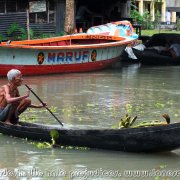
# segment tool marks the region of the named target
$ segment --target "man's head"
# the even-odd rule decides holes
[[[7,79],[10,81],[13,81],[16,77],[21,76],[22,76],[21,72],[19,70],[15,69],[10,69],[12,70],[8,71],[7,75]]]

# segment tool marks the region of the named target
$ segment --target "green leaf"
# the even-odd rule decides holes
[[[52,143],[53,145],[57,142],[56,141],[59,137],[59,132],[56,130],[52,130],[50,131],[50,135],[52,138]]]

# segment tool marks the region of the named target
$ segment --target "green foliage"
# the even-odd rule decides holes
[[[137,116],[136,116],[132,118],[131,119],[131,115],[130,117],[127,113],[125,116],[126,117],[121,118],[119,124],[119,129],[122,128],[128,128],[132,126],[136,120],[137,118]]]
[[[20,39],[22,40],[26,40],[28,37],[27,30],[25,28],[21,27],[20,26],[19,30],[21,33]],[[33,39],[34,37],[34,32],[31,28],[29,31],[30,35],[30,38]]]
[[[168,124],[168,122],[166,118],[170,116],[167,114],[162,115],[162,117],[164,117],[166,121],[167,122],[162,122],[161,120],[145,121],[141,121],[141,122],[135,125],[134,124],[137,118],[137,116],[133,117],[132,117],[127,114],[122,118],[121,118],[118,125],[113,125],[112,128],[115,129],[130,128],[136,128],[145,127],[154,126],[165,125],[169,124],[170,123],[170,119],[169,122]]]
[[[152,36],[154,34],[158,34],[159,32],[160,31],[156,29],[152,30],[144,30],[144,28],[141,32],[142,36]],[[180,34],[180,30],[178,31],[173,31],[161,30],[161,33],[175,33]]]
[[[177,31],[180,31],[180,18],[177,18]]]
[[[53,146],[49,143],[45,142],[40,143],[42,142],[34,142],[31,144],[34,144],[37,148],[42,149],[47,148],[51,148]]]
[[[0,36],[0,41],[4,40],[5,38],[1,33]]]
[[[132,113],[133,112],[133,108],[131,104],[126,104],[126,109],[127,113]]]
[[[166,105],[158,102],[155,104],[155,107],[159,109],[160,108],[164,108],[165,106]]]
[[[48,33],[44,33],[40,35],[39,38],[46,38],[53,37],[55,35]]]
[[[7,31],[8,36],[12,37],[14,40],[23,40],[27,39],[28,35],[27,36],[27,31],[23,26],[22,28],[19,24],[15,23],[12,23],[14,24],[11,24]],[[30,37],[33,38],[34,38],[34,33],[32,29],[30,29]],[[21,35],[19,36],[18,37],[17,32],[20,32]]]
[[[21,33],[21,39],[23,40],[27,39],[27,33],[25,29],[26,28],[20,27],[19,30]]]
[[[52,140],[52,145],[55,145],[56,143],[56,141],[59,137],[59,132],[56,130],[51,130],[50,133]]]
[[[18,31],[20,27],[17,23],[12,23],[14,24],[11,24],[7,31],[7,33],[9,36],[13,36],[15,32],[17,32]]]
[[[158,10],[155,14],[154,24],[154,28],[156,28],[157,29],[160,24],[161,19],[161,15],[159,11]]]
[[[143,15],[144,20],[143,25],[145,29],[153,29],[153,25],[151,20],[152,18],[148,10],[146,10]]]
[[[130,17],[133,18],[134,23],[143,24],[144,20],[143,16],[141,16],[139,12],[136,10],[131,10],[130,13]]]
[[[135,23],[140,24],[146,29],[153,29],[153,22],[151,20],[152,18],[148,10],[145,11],[143,15],[143,16],[138,12],[140,11],[135,10],[131,10],[130,13],[130,17],[133,18],[134,22]],[[158,18],[159,18],[159,14],[155,15],[157,16],[157,21],[159,21]]]

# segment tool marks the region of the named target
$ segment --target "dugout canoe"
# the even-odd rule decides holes
[[[55,127],[36,124],[30,123],[20,122],[21,126],[10,125],[0,122],[0,133],[11,136],[22,138],[26,138],[29,140],[44,142],[51,142],[51,138],[50,134],[51,130],[55,130],[59,133],[59,138],[55,141],[59,145],[76,146],[110,150],[130,152],[147,152],[152,153],[156,152],[171,151],[180,148],[180,123],[169,124],[149,127],[132,128],[118,129],[68,129],[60,127]]]
[[[118,22],[110,23],[103,25],[92,27],[85,33],[81,33],[51,38],[31,40],[2,42],[0,45],[0,76],[6,76],[7,72],[11,69],[15,68],[20,70],[23,75],[39,75],[48,74],[85,72],[90,71],[101,70],[110,66],[116,61],[117,61],[125,48],[129,44],[134,42],[139,37],[133,31],[132,25],[129,22],[119,21]]]

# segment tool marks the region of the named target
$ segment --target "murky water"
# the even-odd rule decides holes
[[[142,67],[138,64],[134,65],[121,65],[115,68],[97,72],[77,74],[66,74],[46,76],[24,77],[24,81],[32,87],[34,91],[42,99],[47,102],[49,107],[53,106],[55,110],[55,115],[63,122],[65,126],[73,126],[83,128],[109,128],[118,124],[121,117],[127,114],[133,116],[138,115],[137,122],[155,120],[164,120],[160,115],[166,113],[170,115],[172,122],[178,122],[180,118],[180,110],[179,106],[180,98],[180,67],[176,66],[164,67]],[[39,149],[34,145],[24,140],[0,135],[0,150],[1,154],[0,159],[0,179],[8,179],[8,174],[11,179],[24,179],[83,179],[87,178],[92,179],[138,179],[144,175],[144,179],[155,179],[155,177],[160,177],[160,179],[165,179],[165,175],[172,179],[172,173],[178,180],[180,175],[180,149],[170,153],[150,154],[139,154],[109,151],[99,150],[82,150],[48,149]],[[47,124],[60,125],[48,112],[36,111],[26,112],[25,115],[35,116],[35,122]],[[139,174],[128,174],[129,172],[124,170],[137,170]],[[37,99],[31,93],[31,98],[34,103],[39,103]],[[6,79],[1,77],[0,84],[6,83]],[[26,88],[21,86],[21,93],[25,92]],[[2,173],[6,173],[2,178]],[[13,174],[14,170],[17,174]],[[166,174],[171,171],[171,174]],[[163,172],[166,173],[161,176]]]

